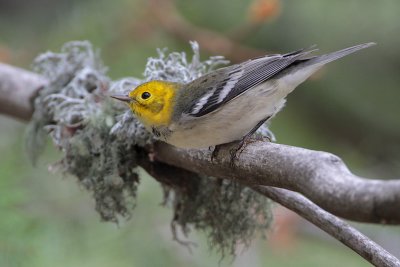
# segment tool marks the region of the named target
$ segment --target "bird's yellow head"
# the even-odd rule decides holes
[[[134,89],[127,95],[114,95],[110,97],[126,102],[132,111],[145,126],[154,126],[167,125],[170,123],[173,111],[173,105],[175,101],[176,92],[180,88],[179,84],[168,82],[155,80],[140,85]]]

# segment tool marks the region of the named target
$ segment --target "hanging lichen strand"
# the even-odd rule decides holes
[[[109,94],[127,92],[144,81],[156,79],[186,83],[228,62],[223,57],[217,56],[201,62],[197,43],[191,43],[194,54],[191,61],[187,60],[185,53],[174,52],[167,55],[165,50],[158,50],[158,57],[148,59],[143,80],[135,78],[126,78],[112,82],[106,75],[106,69],[89,42],[77,41],[65,44],[60,53],[47,52],[39,56],[34,62],[34,69],[48,79],[49,83],[41,90],[35,101],[35,111],[27,132],[27,150],[34,163],[40,153],[48,135],[62,154],[61,160],[52,166],[65,173],[77,177],[79,182],[94,196],[97,210],[103,220],[115,222],[122,217],[129,218],[135,205],[136,194],[139,183],[139,176],[136,170],[138,158],[136,147],[142,147],[153,142],[153,136],[145,130],[124,105],[109,98]],[[248,245],[258,229],[262,232],[267,229],[271,221],[269,201],[251,190],[233,182],[217,180],[211,177],[198,176],[194,177],[186,177],[187,188],[192,190],[184,190],[161,183],[165,194],[165,204],[174,209],[173,232],[175,238],[177,226],[186,236],[192,228],[206,232],[211,247],[217,250],[223,255],[229,253],[234,255],[238,244]]]

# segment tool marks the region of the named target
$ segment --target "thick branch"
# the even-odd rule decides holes
[[[341,220],[335,216],[325,211],[298,193],[283,189],[264,186],[249,186],[254,190],[263,195],[288,208],[315,225],[357,253],[369,262],[377,266],[400,266],[400,261],[384,249],[347,223]],[[151,164],[146,158],[146,152],[144,152],[140,161],[140,165],[152,176],[157,180],[172,187],[176,187],[186,190],[190,190],[188,179],[193,178],[193,173],[182,169],[158,162]]]
[[[236,167],[232,168],[229,163],[228,149],[221,150],[219,161],[212,163],[210,159],[210,152],[179,149],[164,143],[157,143],[155,149],[157,160],[192,171],[227,179],[233,179],[253,185],[263,185],[279,187],[299,192],[324,209],[334,214],[347,219],[364,222],[400,224],[400,180],[383,181],[379,180],[370,180],[358,177],[352,174],[338,157],[332,154],[272,143],[257,142],[247,146],[236,163]],[[0,113],[5,113],[20,119],[28,120],[32,110],[30,99],[45,82],[40,76],[11,66],[0,64]]]
[[[400,180],[370,180],[353,175],[347,168],[340,158],[327,152],[321,152],[295,147],[266,142],[255,142],[250,144],[245,148],[236,162],[233,169],[230,164],[229,147],[221,151],[217,161],[210,162],[211,152],[207,150],[187,150],[176,148],[167,144],[159,142],[156,146],[156,159],[163,162],[195,172],[227,179],[236,179],[241,182],[254,185],[261,185],[279,187],[299,192],[324,209],[338,216],[355,221],[394,224],[400,224]]]

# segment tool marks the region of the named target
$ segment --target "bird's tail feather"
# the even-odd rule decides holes
[[[316,65],[314,64],[321,65],[321,66],[338,59],[355,52],[359,50],[367,48],[371,46],[376,45],[377,44],[372,42],[368,43],[362,44],[347,48],[334,52],[319,56],[318,56],[311,58],[307,61],[307,65]]]

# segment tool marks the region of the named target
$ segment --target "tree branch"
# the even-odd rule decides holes
[[[195,172],[226,179],[236,179],[247,184],[279,187],[298,192],[326,210],[338,216],[355,221],[389,224],[400,224],[400,180],[370,180],[353,175],[347,168],[340,158],[327,152],[319,152],[301,148],[266,142],[256,142],[248,145],[243,151],[233,169],[230,164],[229,148],[221,149],[217,161],[210,162],[211,152],[207,150],[186,150],[177,148],[158,141],[155,145],[155,157],[159,161]],[[32,111],[31,100],[35,93],[45,82],[39,75],[17,68],[0,64],[0,112],[25,120],[29,119]]]
[[[46,81],[38,75],[25,70],[0,63],[0,114],[5,114],[23,120],[29,120],[33,111],[32,103],[31,102],[36,95],[38,89],[45,85]]]
[[[393,180],[389,181],[369,180],[353,175],[338,157],[325,152],[320,152],[277,144],[262,142],[256,142],[247,146],[233,168],[229,164],[229,147],[221,150],[216,162],[210,162],[210,156],[211,152],[206,150],[187,150],[179,149],[164,143],[158,142],[154,144],[154,159],[187,170],[226,179],[234,179],[249,186],[255,190],[294,211],[319,227],[355,251],[373,264],[380,266],[400,266],[400,262],[386,251],[344,222],[323,210],[301,195],[284,189],[275,188],[270,186],[280,187],[299,192],[324,208],[342,217],[358,221],[396,224],[400,222],[399,206],[400,202],[400,181]],[[17,68],[0,64],[0,113],[5,113],[20,119],[28,120],[32,111],[31,99],[36,93],[38,89],[46,83],[40,76]],[[149,169],[149,164],[142,164],[144,168]],[[175,182],[172,178],[171,183]]]
[[[199,43],[202,48],[208,51],[212,54],[223,55],[235,62],[240,62],[247,59],[265,55],[267,52],[265,51],[245,46],[238,43],[213,31],[194,26],[180,15],[173,2],[169,0],[152,0],[147,3],[149,3],[148,14],[152,17],[154,22],[158,22],[158,27],[162,27],[166,31],[173,36],[186,41],[195,40]]]
[[[384,249],[348,224],[322,209],[298,193],[283,189],[266,186],[250,186],[252,189],[291,210],[318,227],[351,249],[368,261],[376,266],[400,266],[400,261]],[[152,164],[147,160],[142,157],[140,161],[141,166],[153,177],[158,181],[173,187],[183,188],[190,191],[187,180],[194,176],[189,171],[162,163],[158,162]],[[146,155],[146,150],[143,154]]]
[[[277,202],[298,214],[324,231],[357,253],[372,264],[376,266],[400,266],[400,261],[384,249],[345,222],[325,211],[304,197],[297,193],[278,188],[261,186],[252,186],[253,189],[263,195]]]
[[[400,224],[400,180],[371,180],[355,176],[349,171],[340,158],[327,152],[319,152],[301,148],[266,142],[255,142],[247,146],[240,155],[240,159],[235,162],[235,169],[230,164],[229,147],[221,150],[217,161],[210,162],[211,152],[207,150],[187,150],[176,148],[167,144],[158,142],[155,149],[157,160],[195,172],[226,179],[233,179],[252,185],[261,185],[279,187],[299,192],[324,209],[338,216],[355,221],[394,224]]]

